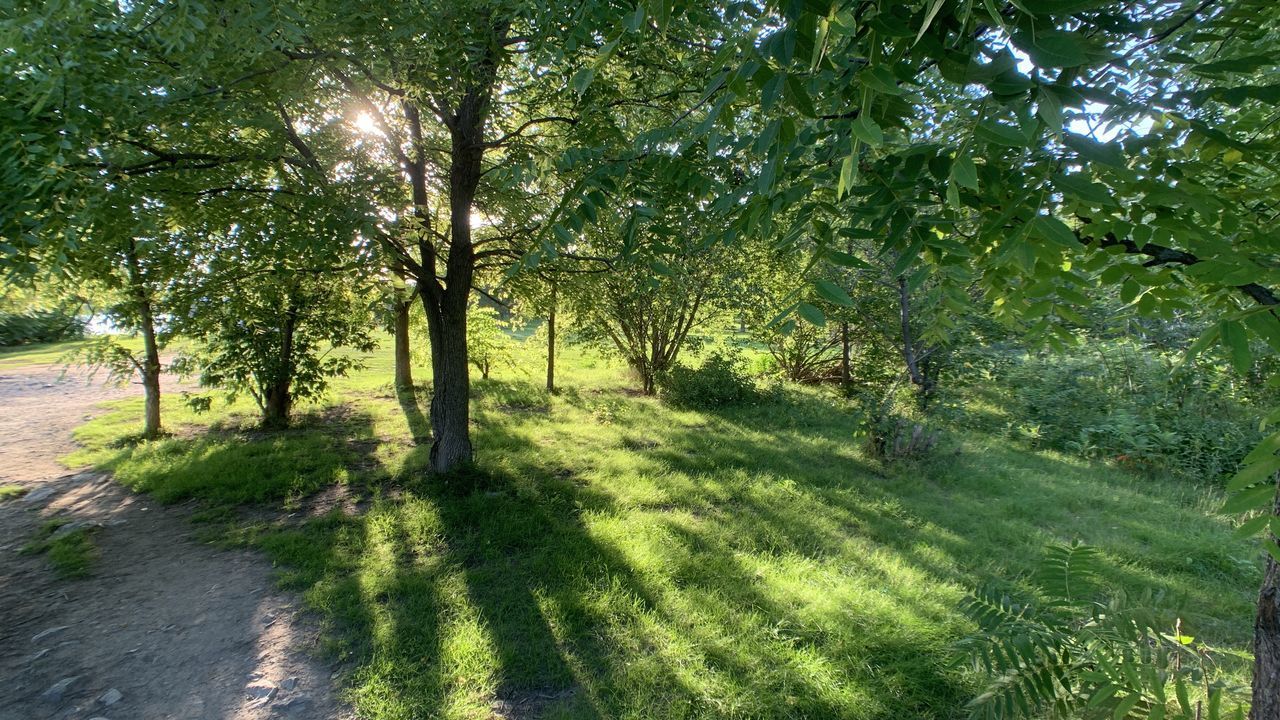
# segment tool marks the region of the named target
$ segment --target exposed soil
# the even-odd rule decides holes
[[[75,376],[60,380],[60,369],[42,366],[0,369],[0,484],[18,484],[29,490],[25,497],[0,501],[0,720],[33,720],[55,718],[260,720],[266,718],[351,718],[353,714],[337,701],[332,690],[335,669],[312,657],[318,631],[298,609],[297,599],[275,589],[271,564],[256,552],[223,550],[196,541],[184,509],[162,507],[94,472],[69,473],[57,460],[74,449],[71,430],[95,413],[99,402],[141,393],[139,386],[122,388]],[[87,525],[98,554],[88,578],[68,581],[56,575],[45,557],[19,552],[51,518]]]

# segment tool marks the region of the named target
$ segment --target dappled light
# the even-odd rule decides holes
[[[502,720],[759,718],[881,720],[1275,720],[1280,717],[1280,91],[1280,5],[1274,0],[1043,0],[1027,1],[315,0],[12,1],[0,17],[0,447],[0,579],[0,604],[26,618],[0,633],[0,705],[26,719],[153,717]],[[137,604],[137,615],[86,637],[75,623]],[[143,663],[178,675],[172,684],[128,680]],[[168,638],[184,632],[208,647],[199,659]]]

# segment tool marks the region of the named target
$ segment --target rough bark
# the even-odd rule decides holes
[[[434,438],[430,454],[430,465],[433,472],[446,473],[472,460],[473,452],[469,434],[469,374],[466,338],[467,311],[475,270],[475,252],[472,236],[471,215],[482,170],[485,119],[491,86],[486,83],[468,89],[449,124],[450,136],[449,215],[450,221],[449,250],[445,266],[447,282],[443,287],[433,282],[423,294],[432,348],[433,393],[430,412]]]
[[[1255,663],[1252,690],[1251,720],[1269,720],[1280,717],[1280,566],[1268,552],[1264,578],[1259,595],[1254,630],[1254,649]],[[1280,516],[1280,495],[1272,513]],[[1272,534],[1271,541],[1277,540]]]
[[[473,454],[469,433],[469,374],[466,341],[466,297],[459,303],[446,294],[438,306],[427,308],[432,357],[433,392],[430,407],[430,416],[433,438],[430,454],[430,465],[433,472],[446,473],[472,460]]]
[[[555,393],[555,360],[556,338],[557,294],[556,284],[552,281],[550,292],[550,305],[547,323],[547,350],[546,373],[546,388],[549,393]]]

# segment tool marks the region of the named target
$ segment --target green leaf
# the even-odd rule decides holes
[[[1033,232],[1038,236],[1053,243],[1068,249],[1078,249],[1080,244],[1074,232],[1064,223],[1055,217],[1047,215],[1037,215],[1031,222]]]
[[[952,164],[951,171],[951,176],[957,184],[975,191],[979,189],[977,173],[975,164],[971,158],[967,156],[957,156]]]
[[[793,74],[788,74],[785,79],[783,91],[786,98],[804,117],[813,118],[817,116],[817,112],[811,97],[801,78]]]
[[[992,144],[1013,147],[1022,147],[1027,145],[1029,141],[1019,128],[998,123],[992,120],[984,120],[978,124],[975,130],[975,137]]]
[[[1244,374],[1248,372],[1252,364],[1252,356],[1249,346],[1247,334],[1240,323],[1232,320],[1224,320],[1219,323],[1223,343],[1230,348],[1233,366],[1237,372]]]
[[[1259,509],[1269,508],[1273,501],[1276,493],[1276,485],[1268,483],[1247,489],[1230,497],[1222,507],[1221,512],[1225,514],[1236,514]]]
[[[884,140],[883,133],[879,125],[865,113],[859,113],[858,117],[853,120],[850,126],[853,133],[858,139],[873,147],[877,147],[883,144]]]
[[[1271,455],[1256,462],[1245,465],[1235,474],[1226,486],[1227,492],[1236,492],[1254,484],[1268,480],[1280,467],[1280,456]]]
[[[825,325],[825,315],[820,309],[813,305],[805,302],[802,302],[797,305],[797,311],[805,320],[813,325],[821,327]]]
[[[589,67],[583,67],[576,72],[571,80],[572,87],[576,94],[580,96],[584,94],[586,90],[594,80],[595,70]]]
[[[1064,125],[1062,110],[1062,104],[1056,94],[1046,88],[1042,87],[1037,94],[1037,113],[1051,132],[1055,134],[1060,133]]]
[[[1252,537],[1268,527],[1274,516],[1268,513],[1253,518],[1243,523],[1234,531],[1234,535],[1239,538],[1245,538]]]
[[[832,250],[826,250],[824,256],[833,263],[845,267],[865,269],[871,267],[869,264],[856,256],[845,252]]]
[[[827,301],[840,306],[853,306],[853,300],[846,291],[830,281],[823,279],[819,279],[815,281],[815,289],[820,297]]]
[[[837,191],[837,196],[842,198],[852,186],[854,182],[854,173],[856,165],[856,146],[854,151],[847,155],[842,162],[840,172]]]
[[[1101,143],[1087,137],[1073,133],[1066,133],[1063,137],[1063,143],[1078,153],[1084,160],[1123,169],[1127,168],[1127,161],[1121,148],[1113,143]]]
[[[1119,701],[1112,715],[1113,720],[1121,720],[1126,717],[1133,708],[1137,705],[1141,698],[1140,694],[1132,694]]]
[[[1250,464],[1261,461],[1264,458],[1274,455],[1280,448],[1280,431],[1265,438],[1242,460],[1242,464]]]
[[[1077,33],[1050,29],[1032,31],[1024,33],[1016,33],[1013,38],[1014,44],[1026,52],[1033,62],[1038,66],[1046,68],[1063,68],[1074,67],[1085,64],[1089,58],[1087,45],[1083,37]]]
[[[1093,181],[1084,173],[1054,175],[1053,181],[1055,186],[1066,194],[1097,206],[1115,206],[1116,202],[1106,187]]]

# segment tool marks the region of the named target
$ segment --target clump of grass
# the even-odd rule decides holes
[[[0,485],[0,502],[17,499],[23,496],[28,492],[27,488],[14,484]]]
[[[81,527],[58,534],[59,529],[68,524],[68,520],[63,518],[48,521],[41,527],[36,536],[21,550],[25,554],[44,554],[56,573],[64,579],[77,579],[87,577],[97,556],[97,547],[92,543],[91,533],[97,528]]]

